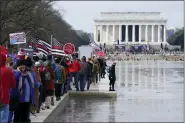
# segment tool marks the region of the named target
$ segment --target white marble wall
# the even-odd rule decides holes
[[[119,40],[119,35],[120,33],[122,37],[122,27],[120,31],[119,27],[120,28],[121,27],[120,25],[116,25],[114,26],[115,28],[115,34],[113,34],[113,25],[100,25],[95,27],[97,28],[94,30],[95,35],[94,33],[94,40],[99,43],[114,44],[116,43],[112,41],[116,41]],[[141,30],[140,34],[140,38],[138,38],[144,41],[139,41],[139,43],[144,43],[147,44],[147,42],[152,44],[156,44],[156,43],[160,44],[162,42],[160,42],[161,40],[164,44],[166,42],[165,37],[164,38],[165,41],[162,41],[162,38],[164,30],[161,29],[163,28],[158,29],[158,25],[142,25],[138,27],[141,27],[140,32]],[[138,45],[138,42],[134,41],[136,40],[132,40],[131,42],[126,41],[128,40],[121,38],[122,40],[126,40],[125,42],[119,42],[122,43],[133,43],[131,44],[137,43]],[[96,29],[99,30],[100,32],[100,41],[97,41],[98,38],[98,34],[97,34]],[[158,31],[160,31],[160,36],[158,39]],[[125,31],[125,37],[126,39],[126,29]],[[133,27],[132,30],[134,29]],[[153,28],[153,32],[152,30]],[[133,36],[132,37],[133,39]]]

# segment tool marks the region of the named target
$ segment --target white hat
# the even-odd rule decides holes
[[[39,58],[40,59],[42,59],[44,55],[42,52],[40,52],[36,54]]]
[[[35,62],[35,66],[37,67],[42,65],[41,64],[38,60],[38,62]]]

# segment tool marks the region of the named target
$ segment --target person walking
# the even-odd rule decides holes
[[[40,111],[40,105],[41,107],[40,100],[40,88],[41,84],[43,84],[41,82],[40,69],[39,69],[41,65],[41,64],[38,60],[36,63],[35,61],[34,73],[35,71],[37,81],[38,83],[39,81],[40,85],[38,88],[35,88],[35,109],[38,114]]]
[[[5,64],[6,60],[6,58],[5,54],[1,53],[0,54],[0,81],[1,79],[0,84],[0,123],[7,122],[8,122],[9,114],[9,110],[10,94],[10,89],[12,88],[16,88],[16,81],[13,73],[11,69],[7,68]]]
[[[96,59],[93,60],[94,64],[92,72],[93,76],[93,78],[94,86],[96,82],[97,84],[98,82],[98,75],[99,69],[98,60]]]
[[[70,65],[69,66],[69,71],[72,77],[74,77],[75,83],[76,91],[79,91],[79,87],[78,82],[79,79],[78,78],[79,75],[78,74],[81,68],[79,61],[78,61],[76,56],[74,56],[73,59],[74,59]]]
[[[87,76],[89,76],[90,71],[90,67],[88,63],[86,62],[86,58],[84,55],[81,60],[82,60],[80,63],[81,68],[79,72],[79,76],[80,86],[80,90],[83,91],[84,91],[84,89],[86,85]],[[77,84],[76,86],[78,86]]]
[[[16,105],[18,102],[17,97],[14,97],[13,94],[18,90],[15,88],[11,88],[10,91],[10,95],[9,110],[9,115],[8,122],[11,123],[13,120],[14,113]],[[14,64],[11,57],[8,57],[6,60],[6,66],[12,70],[14,74],[15,75],[17,71],[16,68],[17,70],[16,64],[15,62]]]
[[[41,84],[39,88],[40,95],[39,96],[39,108],[40,106],[42,110],[45,110],[45,105],[46,93],[45,89],[46,91],[46,83],[45,78],[46,70],[46,66],[44,65],[45,59],[45,57],[42,52],[39,52],[36,57],[38,57],[34,60],[37,61],[40,63],[40,67],[39,65],[38,68],[40,75],[41,80]]]
[[[87,90],[89,90],[90,86],[90,85],[92,82],[93,71],[94,63],[93,64],[91,57],[90,59],[89,57],[87,62],[90,67],[89,73],[87,77]]]
[[[47,62],[48,60],[51,64],[51,65],[54,72],[54,80],[53,80],[55,84],[58,80],[58,79],[56,71],[55,72],[54,70],[56,70],[56,65],[54,59],[54,57],[50,54],[48,55],[47,56]],[[51,105],[54,106],[54,91],[53,94],[51,97]],[[55,87],[54,86],[54,88],[55,88]]]
[[[46,63],[46,71],[45,76],[46,86],[45,84],[46,88],[45,87],[46,91],[45,89],[46,93],[46,108],[49,109],[50,109],[50,105],[52,105],[52,98],[54,94],[54,84],[55,76],[54,71],[52,67],[51,61],[47,60]]]
[[[106,66],[106,60],[105,59],[101,59],[103,60],[102,72],[100,73],[102,73],[101,76],[102,78],[106,78],[105,77],[106,72],[105,72],[107,64]]]
[[[115,68],[116,64],[114,61],[112,65],[110,68],[109,79],[110,81],[109,86],[110,84],[109,91],[115,91],[114,84],[115,86],[116,77]]]
[[[59,57],[58,57],[55,62],[56,62],[56,69],[57,73],[56,71],[58,78],[58,80],[56,84],[55,93],[56,97],[56,101],[59,101],[61,98],[61,94],[64,94],[60,92],[62,91],[60,90],[64,90],[64,84],[66,80],[66,76],[65,69],[64,67],[60,65],[60,63],[62,59]]]

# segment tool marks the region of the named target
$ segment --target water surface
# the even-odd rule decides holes
[[[101,98],[70,98],[69,103],[65,106],[64,110],[60,110],[60,105],[55,112],[49,117],[48,117],[47,121],[60,122],[137,122],[183,122],[183,86],[184,73],[183,62],[163,61],[127,61],[117,63],[116,71],[117,75],[117,100]]]

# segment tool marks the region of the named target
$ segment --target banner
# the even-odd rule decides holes
[[[23,32],[19,32],[21,33],[13,33],[9,34],[10,39],[10,43],[11,45],[20,44],[26,43],[26,34]]]
[[[74,45],[70,43],[66,43],[63,48],[64,53],[67,54],[71,55],[72,54],[75,52],[75,46]]]

